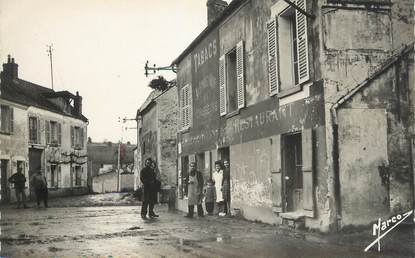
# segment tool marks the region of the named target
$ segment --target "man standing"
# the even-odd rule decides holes
[[[141,170],[140,175],[140,179],[143,185],[143,200],[142,204],[141,215],[142,219],[147,219],[146,214],[148,209],[149,218],[160,217],[154,213],[154,206],[157,200],[156,178],[156,174],[152,166],[152,159],[148,158],[145,162],[145,167]]]
[[[24,209],[25,208],[27,208],[26,203],[25,185],[26,179],[23,173],[22,172],[22,166],[20,163],[17,168],[17,173],[13,174],[8,180],[9,182],[14,184],[15,191],[17,200],[17,208],[20,208],[22,201]]]
[[[196,162],[191,162],[190,165],[190,171],[186,179],[185,180],[188,186],[188,214],[184,217],[192,218],[193,216],[194,210],[194,206],[197,205],[197,210],[199,218],[200,217],[204,217],[204,213],[202,205],[203,193],[203,189],[204,181],[203,176],[201,172],[196,170]]]
[[[45,209],[46,208],[48,208],[48,191],[47,182],[45,176],[43,176],[41,172],[41,168],[38,168],[35,173],[31,179],[31,183],[33,186],[35,193],[37,201],[37,206],[40,207],[40,203],[43,199]]]

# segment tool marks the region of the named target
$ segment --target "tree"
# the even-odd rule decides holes
[[[165,91],[168,87],[169,82],[162,76],[158,76],[158,77],[150,81],[149,86],[150,87],[153,89],[161,91]]]

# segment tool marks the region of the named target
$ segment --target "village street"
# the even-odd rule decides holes
[[[358,234],[347,237],[320,237],[316,234],[290,234],[276,226],[262,224],[233,218],[211,217],[188,219],[183,217],[183,213],[169,212],[166,205],[159,205],[156,210],[161,218],[144,221],[140,218],[139,207],[132,199],[126,198],[121,194],[104,194],[51,200],[51,208],[47,209],[41,208],[17,209],[13,206],[1,207],[1,239],[2,257],[291,257],[413,257],[412,247],[414,243],[412,237],[407,237],[394,233],[382,241],[382,253],[374,252],[364,253],[363,250],[372,238]]]

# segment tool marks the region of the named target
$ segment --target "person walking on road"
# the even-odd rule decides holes
[[[141,170],[140,175],[140,179],[143,185],[143,199],[141,211],[141,215],[142,219],[147,219],[147,210],[150,218],[160,217],[154,213],[154,206],[157,200],[157,193],[156,174],[152,166],[152,159],[148,158],[145,162],[145,167]]]
[[[190,165],[190,171],[187,178],[186,177],[186,182],[188,185],[188,214],[184,217],[193,218],[194,208],[195,205],[197,205],[197,210],[199,218],[200,217],[204,217],[204,213],[202,205],[203,193],[203,187],[204,183],[203,180],[203,176],[200,171],[197,171],[196,166],[196,162],[191,162]]]
[[[22,202],[24,208],[27,208],[26,203],[26,199],[25,188],[26,178],[22,172],[22,167],[21,165],[17,167],[17,173],[13,174],[8,180],[9,182],[14,184],[15,191],[17,202],[17,208],[20,208]]]
[[[31,183],[33,186],[35,193],[37,201],[37,205],[39,209],[40,205],[40,202],[43,201],[44,203],[44,207],[48,209],[48,190],[47,181],[45,177],[46,176],[43,176],[41,172],[41,168],[38,168],[35,173],[31,179]]]

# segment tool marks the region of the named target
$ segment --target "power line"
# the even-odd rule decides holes
[[[48,55],[50,58],[50,67],[51,71],[50,69],[51,75],[51,86],[53,91],[54,89],[53,72],[53,56],[52,58],[53,54],[53,44],[49,45],[47,45],[47,51]]]

